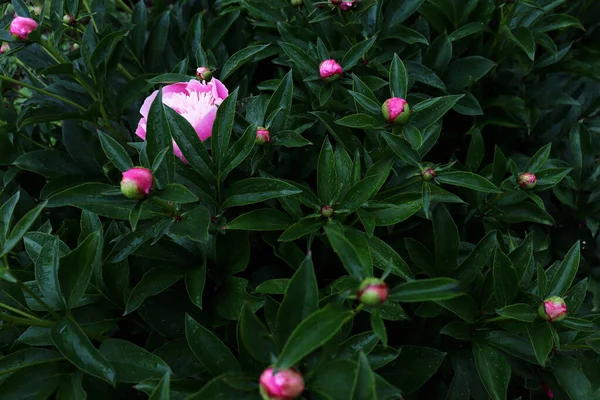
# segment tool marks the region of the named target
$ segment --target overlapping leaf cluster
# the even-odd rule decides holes
[[[259,399],[258,376],[269,365],[298,368],[306,380],[305,399],[334,400],[547,398],[550,389],[556,399],[600,400],[600,271],[597,248],[600,219],[600,118],[599,2],[586,0],[364,0],[347,12],[313,0],[294,8],[287,0],[154,1],[56,0],[30,4],[15,0],[2,6],[2,30],[16,14],[35,18],[40,25],[27,42],[15,41],[5,29],[0,36],[11,48],[0,57],[3,106],[0,110],[0,309],[0,399]],[[211,139],[202,143],[185,118],[157,100],[150,109],[146,142],[133,135],[144,97],[164,84],[192,80],[198,66],[212,67],[231,92],[219,108]],[[117,187],[122,173],[136,164],[153,170],[157,187],[140,203],[123,197]],[[361,280],[382,276],[390,288],[389,298],[382,306],[362,308],[354,297]],[[413,112],[407,125],[392,127],[382,118],[381,105],[389,96],[406,98]],[[541,320],[536,311],[543,298],[555,295],[565,297],[570,317],[554,324]],[[344,67],[343,79],[327,83],[319,78],[319,62],[333,58]],[[522,172],[535,173],[538,186],[524,191],[517,182]],[[272,140],[264,146],[254,145],[258,126],[268,128]],[[178,144],[189,165],[172,155],[172,139]],[[434,168],[435,180],[424,180],[421,172]],[[322,216],[322,206],[333,207],[332,218]],[[64,14],[75,16],[76,24],[63,23]]]

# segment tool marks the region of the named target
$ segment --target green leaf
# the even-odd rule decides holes
[[[446,114],[464,95],[449,95],[451,96],[446,96],[429,99],[415,105],[412,109],[413,113],[411,123],[416,126],[419,130],[423,131],[428,127],[436,122]]]
[[[415,346],[403,346],[398,357],[390,367],[386,368],[389,372],[383,372],[384,377],[393,378],[394,383],[402,390],[403,395],[408,395],[414,392],[418,389],[433,376],[440,367],[447,354],[432,348]]]
[[[412,148],[416,150],[422,146],[423,142],[423,138],[421,132],[413,125],[405,125],[403,128],[403,134],[406,139],[411,145]]]
[[[464,285],[470,284],[475,277],[483,269],[497,245],[496,231],[492,231],[479,241],[477,245],[461,263],[455,275],[461,282]]]
[[[276,146],[283,146],[288,148],[303,147],[309,145],[313,143],[306,139],[299,133],[294,131],[287,130],[278,132],[271,137],[271,145]]]
[[[161,379],[158,385],[154,389],[150,395],[149,400],[169,400],[170,396],[170,373],[166,373]]]
[[[536,172],[541,169],[546,162],[550,154],[552,143],[548,143],[548,144],[539,149],[531,158],[528,162],[525,168],[524,172]]]
[[[404,65],[402,61],[396,53],[394,56],[390,68],[389,78],[390,86],[390,91],[391,97],[395,97],[406,98],[408,90],[408,74]]]
[[[385,177],[381,176],[368,176],[349,189],[340,202],[340,208],[347,210],[350,212],[354,212],[370,199],[374,195],[375,195],[380,186],[379,184],[381,180],[386,181],[387,173]]]
[[[227,33],[234,23],[239,20],[240,11],[234,11],[227,13],[223,13],[213,20],[203,36],[203,44],[206,50],[212,50],[220,44]]]
[[[37,219],[47,204],[47,200],[37,206],[26,213],[14,226],[7,238],[4,244],[2,251],[0,255],[4,255],[11,251],[17,244]]]
[[[172,132],[173,128],[169,122],[167,116],[169,107],[162,103],[162,88],[152,103],[148,114],[146,136],[146,150],[149,160],[153,160],[166,148],[171,149],[165,154],[166,159],[162,164],[160,169],[154,173],[156,178],[161,184],[166,184],[170,182],[174,176],[174,158],[172,140]]]
[[[299,67],[308,75],[316,75],[318,72],[318,65],[315,60],[311,57],[301,48],[291,43],[280,41],[279,40],[278,44],[284,51],[291,61]]]
[[[254,125],[249,125],[240,139],[239,139],[232,145],[228,151],[226,167],[224,169],[221,175],[223,181],[228,175],[232,171],[248,157],[254,147],[256,137],[257,127]]]
[[[70,318],[64,318],[55,324],[51,331],[51,338],[54,345],[67,360],[86,373],[106,381],[114,386],[116,383],[115,370],[101,353],[94,347],[81,328]]]
[[[506,35],[512,41],[520,48],[524,51],[529,59],[533,61],[535,57],[536,47],[535,38],[534,40],[533,33],[526,27],[518,27],[511,32]]]
[[[278,239],[278,241],[283,242],[290,242],[298,239],[318,231],[320,228],[326,224],[326,220],[322,219],[317,219],[310,217],[306,217],[288,227],[281,235]]]
[[[565,257],[553,275],[547,288],[548,292],[548,296],[554,296],[552,295],[563,296],[568,291],[579,269],[580,257],[580,243],[578,240],[570,249]]]
[[[360,280],[372,276],[372,269],[363,262],[355,246],[346,238],[340,233],[338,231],[331,228],[325,228],[325,232],[333,249],[337,253],[345,268],[352,277]]]
[[[0,244],[3,245],[9,232],[14,211],[17,204],[20,198],[20,193],[18,190],[14,195],[4,202],[4,203],[0,208]]]
[[[279,309],[277,316],[277,335],[281,343],[284,343],[299,323],[318,309],[318,304],[319,294],[312,258],[309,254],[304,260],[292,278],[287,287],[284,298]]]
[[[371,214],[375,221],[375,226],[390,226],[404,221],[422,209],[423,205],[422,199],[409,201],[400,205],[384,209],[374,210]]]
[[[278,354],[278,349],[274,339],[266,327],[254,313],[248,303],[245,303],[242,309],[240,320],[240,336],[247,350],[257,361],[264,363],[270,363],[275,360]]]
[[[374,236],[367,239],[370,249],[374,264],[378,268],[384,271],[390,270],[390,272],[407,280],[412,279],[412,274],[408,265],[396,251],[392,247],[382,240]]]
[[[470,144],[467,155],[467,165],[471,171],[477,171],[483,160],[485,155],[485,151],[483,139],[481,133],[479,129],[471,129],[471,139]]]
[[[354,67],[359,60],[368,52],[375,42],[377,38],[375,35],[374,37],[365,40],[352,46],[344,56],[342,60],[341,65],[344,71],[347,71]]]
[[[424,279],[409,281],[396,286],[390,291],[389,300],[396,302],[419,302],[452,299],[463,294],[458,281],[448,278],[434,278],[430,279]]]
[[[440,204],[434,209],[432,218],[435,241],[435,257],[437,274],[441,276],[448,275],[457,268],[458,256],[460,241],[458,230],[451,215],[444,205]]]
[[[233,123],[235,115],[236,105],[238,94],[238,88],[232,93],[230,93],[226,99],[219,106],[213,127],[211,139],[211,146],[212,154],[216,167],[218,180],[222,182],[223,176],[220,174],[225,170],[227,153],[229,148],[230,139],[233,128]]]
[[[559,322],[562,326],[571,330],[577,331],[588,332],[596,332],[600,331],[600,327],[593,322],[584,319],[569,317],[564,319]]]
[[[237,52],[231,56],[229,58],[223,66],[221,70],[220,77],[222,81],[226,80],[229,76],[258,53],[267,48],[270,44],[261,45],[249,46]]]
[[[333,196],[337,189],[337,174],[336,170],[334,152],[328,137],[326,137],[324,141],[319,155],[317,167],[317,183],[318,195],[323,205],[330,205],[334,201]]]
[[[447,393],[445,400],[470,400],[470,391],[468,378],[460,367],[454,371],[454,375]]]
[[[357,112],[360,113],[364,110],[363,109],[372,115],[377,115],[378,117],[381,113],[381,105],[368,96],[361,93],[356,92],[352,91],[347,92],[354,98],[356,102],[360,107],[357,107]],[[332,85],[324,86],[325,87],[332,88]],[[325,102],[324,102],[319,103],[324,106]],[[379,123],[375,123],[376,125]]]
[[[273,231],[286,230],[293,222],[289,215],[283,212],[273,209],[266,208],[264,209],[255,210],[241,215],[227,224],[225,228],[229,230],[268,231]]]
[[[371,313],[370,321],[371,327],[383,344],[385,346],[387,346],[388,338],[386,329],[381,313],[378,309],[373,309]]]
[[[460,58],[449,65],[444,75],[445,79],[444,80],[449,88],[462,88],[468,86],[473,82],[477,82],[487,74],[496,64],[490,60],[480,56],[470,56],[468,57]]]
[[[498,305],[503,307],[511,303],[511,302],[519,291],[519,279],[510,259],[498,248],[496,248],[493,267],[494,293]]]
[[[183,204],[188,203],[193,203],[199,200],[188,188],[182,185],[178,184],[168,184],[160,191],[156,192],[154,196],[164,201]]]
[[[493,400],[505,400],[507,395],[507,391],[511,375],[511,368],[505,357],[493,348],[483,344],[473,343],[473,354],[477,370],[480,378],[487,392]]]
[[[354,115],[349,115],[335,121],[336,124],[341,125],[347,127],[361,129],[372,129],[378,127],[382,125],[381,121],[369,115],[365,114],[352,114]]]
[[[507,317],[516,320],[526,322],[533,322],[537,316],[535,312],[531,306],[527,304],[520,303],[504,307],[495,311],[501,316]]]
[[[122,172],[126,171],[133,167],[133,163],[128,153],[116,140],[104,133],[100,132],[99,131],[98,135],[102,148],[108,159]]]
[[[399,24],[407,19],[420,8],[424,1],[425,0],[407,0],[400,2],[391,2],[385,10],[384,15],[385,16],[383,26],[389,29]]]
[[[306,356],[319,347],[323,345],[337,333],[345,323],[352,319],[354,314],[352,310],[347,309],[332,305],[326,307],[316,311],[302,321],[293,331],[287,341],[279,357],[275,366],[276,370],[289,368],[296,364]]]
[[[369,364],[369,361],[364,352],[360,352],[358,360],[358,368],[354,382],[352,392],[351,400],[377,400],[377,396],[375,382],[375,376]]]
[[[456,186],[465,187],[474,190],[486,193],[502,193],[495,185],[485,178],[479,175],[470,172],[458,171],[452,171],[450,172],[445,172],[441,173],[435,178],[438,182]]]
[[[266,178],[249,178],[233,183],[225,192],[226,195],[222,207],[227,208],[251,204],[258,203],[271,199],[298,194],[302,192],[294,186],[281,180]]]
[[[197,322],[190,316],[186,314],[185,323],[185,331],[187,340],[191,350],[206,369],[212,376],[217,376],[229,372],[236,372],[240,371],[240,365],[227,346],[216,336],[209,330]]]
[[[59,276],[59,239],[52,237],[41,249],[35,264],[35,276],[37,285],[46,301],[55,308],[63,308],[65,302],[62,294]]]
[[[116,374],[117,382],[138,383],[146,379],[158,379],[171,372],[170,368],[162,359],[142,348],[128,341],[119,339],[108,339],[103,341],[99,349],[100,353],[107,359],[114,369]]]
[[[547,321],[539,321],[527,325],[527,331],[530,339],[537,359],[540,365],[545,366],[546,360],[552,349],[553,345],[553,339],[551,327]]]
[[[398,136],[390,134],[385,132],[381,132],[381,134],[392,150],[399,158],[410,164],[414,166],[419,166],[421,159],[420,155],[418,154],[406,140]]]
[[[58,274],[60,283],[65,300],[70,308],[75,307],[79,300],[84,296],[97,259],[98,254],[101,250],[100,246],[101,240],[101,232],[97,231],[89,235],[80,246],[61,258]]]
[[[277,111],[276,115],[273,120],[270,126],[266,126],[272,132],[276,133],[285,130],[288,119],[291,112],[292,102],[294,92],[293,77],[291,69],[282,80],[270,99],[264,115],[268,117]]]
[[[472,22],[464,25],[449,35],[449,40],[454,41],[476,34],[485,31],[487,26],[480,22]]]
[[[144,2],[139,2],[134,5],[131,20],[133,27],[131,31],[131,38],[133,50],[134,54],[140,59],[142,55],[146,39],[147,23],[147,10]]]
[[[77,371],[64,378],[63,379],[60,385],[56,395],[56,400],[87,400],[87,394],[83,388],[82,383],[83,374],[81,371]]]
[[[584,28],[580,21],[576,18],[570,15],[564,14],[548,14],[534,23],[533,28],[536,32],[547,32],[559,29],[569,28],[572,27],[584,30]]]
[[[568,397],[572,400],[589,400],[596,397],[592,392],[591,384],[585,373],[580,363],[577,359],[572,357],[559,355],[554,363],[552,363],[552,371],[557,382],[560,388],[566,392]]]
[[[169,220],[163,220],[154,223],[150,222],[136,229],[136,231],[121,236],[116,244],[107,258],[108,262],[115,263],[122,261],[144,244],[146,242],[153,238],[158,234],[162,232],[166,224],[170,222]]]
[[[216,179],[212,169],[213,163],[205,146],[198,136],[197,132],[185,118],[170,108],[165,108],[167,122],[171,128],[171,133],[174,139],[181,151],[183,155],[193,169],[198,173],[208,182],[215,182]]]
[[[144,274],[142,278],[135,287],[129,296],[126,303],[124,315],[129,314],[134,311],[149,297],[160,293],[179,281],[184,276],[183,272],[172,267],[156,267]]]
[[[200,205],[184,215],[183,216],[181,221],[177,221],[169,226],[169,230],[171,234],[181,237],[186,237],[197,242],[206,243],[209,239],[209,229],[211,221],[210,222],[211,215],[207,208],[201,205]]]
[[[59,385],[61,380],[61,375],[65,374],[64,366],[56,363],[50,364],[34,365],[29,368],[18,371],[4,379],[0,388],[0,398],[6,399],[23,400],[45,400],[51,398],[53,393]]]
[[[40,348],[27,348],[10,353],[0,360],[0,375],[10,374],[32,366],[48,363],[52,363],[64,360],[64,358],[58,353],[52,350]]]

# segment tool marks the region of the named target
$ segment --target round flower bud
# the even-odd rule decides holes
[[[401,98],[391,98],[386,100],[382,106],[382,113],[387,122],[396,125],[400,125],[406,123],[410,115],[410,109],[408,105],[407,101]]]
[[[267,128],[261,127],[260,126],[257,130],[256,138],[255,143],[258,145],[263,145],[266,143],[270,142],[270,134]]]
[[[341,65],[334,60],[330,59],[324,61],[320,64],[319,71],[321,79],[326,80],[324,81],[330,82],[334,81],[338,79],[342,76],[343,72]]]
[[[71,51],[75,51],[79,50],[80,46],[78,43],[73,43],[71,46]]]
[[[203,66],[197,68],[196,73],[197,77],[203,80],[209,81],[212,77],[212,70],[211,70],[207,67]]]
[[[29,33],[37,29],[38,23],[34,20],[30,18],[21,17],[17,16],[13,20],[10,25],[10,33],[14,39],[27,40]]]
[[[279,370],[276,374],[273,374],[274,370],[273,367],[269,367],[260,375],[260,391],[261,395],[264,400],[292,400],[298,398],[304,390],[304,381],[301,374],[292,369]]]
[[[74,16],[70,14],[65,14],[62,19],[63,23],[69,25],[75,25],[77,21],[76,20]]]
[[[432,168],[427,168],[423,170],[421,174],[422,178],[427,181],[433,180],[435,178],[436,174],[435,170]]]
[[[10,47],[8,43],[2,43],[2,45],[0,47],[0,54],[4,54],[6,52],[10,50]]]
[[[567,317],[567,307],[564,299],[558,296],[552,296],[543,301],[540,305],[538,311],[539,315],[544,319],[550,322],[559,321]]]
[[[291,5],[294,6],[298,7],[302,5],[304,2],[304,0],[291,0]]]
[[[360,286],[357,295],[358,298],[361,303],[368,306],[375,306],[381,304],[385,302],[388,296],[388,288],[384,281],[380,279],[376,278],[368,278],[363,281]]]
[[[326,206],[322,206],[320,212],[323,217],[328,218],[332,217],[334,213],[334,209],[331,206],[325,205]]]
[[[42,7],[38,6],[34,6],[32,9],[33,13],[36,15],[40,15],[42,11]]]
[[[358,4],[358,0],[354,0],[352,1],[342,1],[342,3],[340,5],[340,9],[344,11],[350,10],[352,8],[356,5]]]
[[[142,199],[148,195],[153,185],[153,176],[151,171],[142,167],[134,167],[122,173],[121,188],[122,193],[128,198],[136,200]]]
[[[535,174],[528,172],[522,173],[519,177],[518,181],[520,186],[524,189],[531,189],[535,187],[537,182],[537,180]]]

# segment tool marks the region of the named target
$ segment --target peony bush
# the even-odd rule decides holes
[[[155,0],[15,0],[1,4],[0,42],[0,324],[0,399],[305,400],[519,399],[600,400],[600,239],[600,109],[599,2],[587,0],[201,0],[179,1]]]

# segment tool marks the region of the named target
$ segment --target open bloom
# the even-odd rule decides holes
[[[340,64],[334,60],[330,59],[324,61],[320,64],[319,71],[321,79],[328,81],[333,81],[337,79],[342,76],[343,70]]]
[[[558,296],[552,296],[543,301],[538,310],[540,316],[544,319],[550,322],[559,321],[567,317],[567,307],[564,299]]]
[[[370,306],[375,306],[380,304],[386,301],[388,296],[388,287],[386,283],[382,280],[377,278],[366,278],[361,284],[358,291],[357,296],[361,303]]]
[[[30,18],[16,16],[13,20],[10,25],[10,34],[14,37],[23,40],[28,40],[28,35],[38,27],[38,23],[34,20]]]
[[[401,124],[405,123],[408,119],[410,114],[410,109],[406,100],[402,98],[391,98],[385,101],[382,107],[382,113],[384,117],[389,123],[396,124]]]
[[[535,187],[537,183],[537,179],[534,173],[526,172],[519,176],[519,185],[524,189],[531,189]]]
[[[228,95],[228,90],[219,80],[213,79],[209,82],[202,82],[195,79],[186,82],[177,83],[163,87],[162,92],[162,100],[164,104],[168,106],[181,115],[192,125],[201,141],[204,141],[212,135],[212,129],[216,116],[217,108]],[[140,138],[145,139],[146,137],[148,115],[152,104],[159,92],[155,90],[150,96],[146,98],[140,110],[142,117],[138,125],[136,133]],[[173,141],[174,152],[182,161],[187,162],[177,144]]]
[[[142,167],[134,167],[122,173],[121,190],[124,195],[129,198],[138,200],[143,198],[148,195],[153,185],[153,176],[151,171]]]
[[[292,369],[279,370],[276,374],[273,374],[274,369],[270,366],[261,374],[260,381],[260,391],[264,400],[293,400],[300,396],[304,389],[304,382],[301,374]]]

